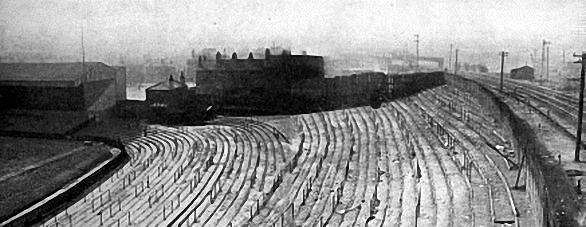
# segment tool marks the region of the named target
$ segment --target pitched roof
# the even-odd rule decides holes
[[[116,70],[100,62],[86,62],[83,64],[80,62],[73,62],[71,63],[0,63],[0,81],[76,81],[81,79],[83,68],[87,74],[97,70],[101,71],[108,70]]]
[[[165,80],[147,88],[146,90],[172,90],[183,87],[187,88],[187,85],[178,81],[172,80]]]
[[[512,69],[511,71],[516,71],[522,69],[528,68],[531,69],[535,69],[533,67],[527,65],[517,68]]]

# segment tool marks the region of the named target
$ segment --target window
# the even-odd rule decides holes
[[[152,106],[151,107],[166,108],[168,105],[165,103],[154,103],[150,105]]]

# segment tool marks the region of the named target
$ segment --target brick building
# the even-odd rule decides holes
[[[188,60],[188,76],[195,78],[199,95],[204,92],[212,97],[221,108],[228,108],[241,109],[245,108],[258,110],[265,109],[274,109],[275,105],[290,96],[292,85],[301,80],[324,77],[324,62],[322,56],[298,55],[293,55],[288,51],[284,49],[280,55],[274,55],[266,48],[263,59],[255,59],[254,54],[250,53],[246,58],[240,60],[235,52],[230,59],[225,59],[219,51],[213,60],[206,56],[198,56]]]
[[[194,90],[189,88],[186,83],[186,79],[182,73],[179,80],[174,79],[172,75],[169,76],[169,79],[158,83],[146,89],[146,109],[148,113],[142,115],[153,122],[164,123],[196,123],[200,122],[208,117],[208,111],[211,107],[209,96],[205,94],[199,94]]]
[[[184,81],[184,77],[182,76],[180,81],[175,80],[171,74],[168,80],[160,82],[146,89],[146,99],[148,104],[150,108],[155,109],[163,109],[176,110],[181,109],[181,105],[182,105],[187,94],[188,88]]]

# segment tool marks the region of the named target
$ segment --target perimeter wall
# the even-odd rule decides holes
[[[504,129],[509,134],[508,138],[513,138],[512,144],[515,150],[517,163],[521,163],[524,157],[525,161],[523,166],[525,189],[539,226],[580,226],[580,217],[579,204],[577,204],[577,195],[563,169],[539,139],[532,127],[525,121],[518,116],[503,102],[502,97],[476,82],[461,76],[446,73],[445,78],[448,85],[469,93],[474,97],[478,99],[483,109],[484,114],[494,119],[497,125]]]

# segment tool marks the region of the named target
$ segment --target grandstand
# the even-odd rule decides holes
[[[398,223],[403,226],[424,225],[489,225],[493,223],[518,223],[515,205],[506,181],[499,173],[499,168],[487,153],[488,147],[479,138],[494,137],[489,129],[479,131],[467,126],[459,112],[451,113],[447,108],[440,108],[440,102],[425,99],[449,99],[450,91],[442,88],[431,90],[410,98],[385,103],[382,108],[374,110],[368,106],[287,117],[287,124],[297,125],[296,136],[286,139],[269,123],[246,118],[228,118],[215,121],[207,126],[170,128],[162,126],[151,127],[147,136],[128,141],[127,149],[133,159],[121,171],[72,207],[45,224],[119,224],[190,226],[194,224],[214,226],[277,225],[293,223],[297,225],[363,225],[367,222],[383,225]],[[469,112],[469,122],[478,123],[485,120]]]

